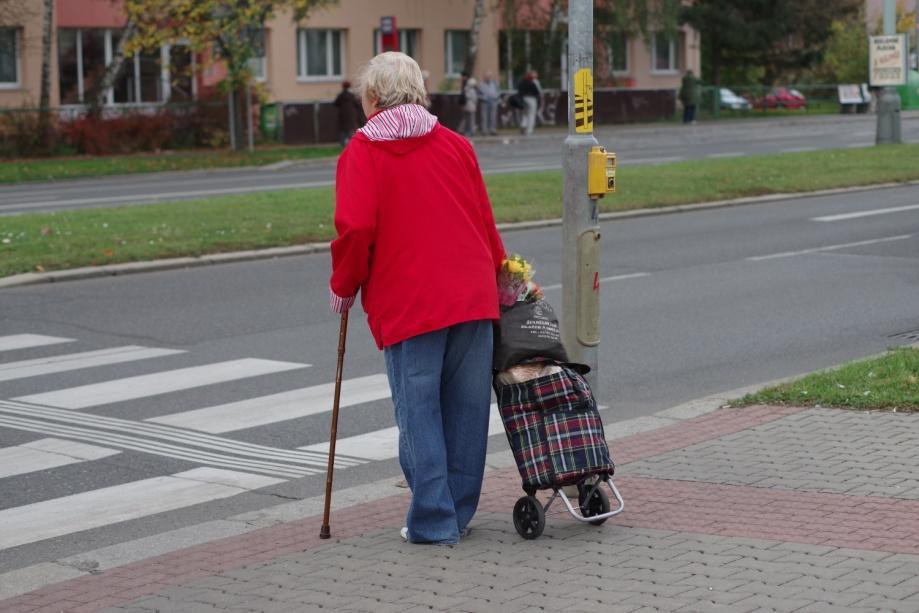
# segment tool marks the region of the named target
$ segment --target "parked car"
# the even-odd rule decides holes
[[[753,100],[753,106],[756,108],[774,108],[795,109],[806,108],[807,104],[806,98],[799,90],[782,87],[776,87],[763,97]]]
[[[751,102],[739,96],[731,90],[727,88],[720,88],[720,104],[721,108],[725,108],[733,110],[748,110],[752,108]]]

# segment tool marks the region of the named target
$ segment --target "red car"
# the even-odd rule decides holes
[[[752,101],[755,108],[773,108],[796,109],[806,108],[807,104],[806,98],[799,90],[782,87],[774,88],[765,96]]]

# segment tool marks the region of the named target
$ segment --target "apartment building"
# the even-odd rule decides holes
[[[413,56],[428,74],[431,92],[455,90],[466,56],[475,0],[340,0],[337,4],[314,11],[304,23],[294,23],[289,14],[279,14],[264,26],[262,55],[252,62],[253,73],[272,102],[297,102],[331,99],[338,93],[341,81],[354,78],[369,58],[382,49],[381,18],[394,18],[400,50]],[[77,109],[85,103],[95,81],[100,78],[116,49],[125,19],[117,0],[56,0],[51,68],[51,106]],[[675,37],[653,32],[650,40],[629,39],[612,32],[597,32],[595,70],[598,85],[645,89],[676,89],[686,68],[699,73],[699,37],[696,31],[684,27]],[[203,62],[179,42],[130,57],[120,77],[105,95],[105,104],[112,107],[181,102],[209,95],[224,76],[221,65]],[[42,0],[12,0],[4,3],[4,14],[0,15],[0,107],[35,105],[40,97]],[[565,82],[564,42],[546,58],[545,26],[525,28],[505,26],[490,0],[480,31],[476,73],[489,70],[501,76],[503,85],[512,85],[525,69],[550,70],[548,86]]]

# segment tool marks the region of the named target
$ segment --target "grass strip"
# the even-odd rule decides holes
[[[249,166],[261,166],[283,161],[333,157],[338,155],[341,149],[336,145],[330,146],[296,147],[275,147],[259,149],[253,152],[207,151],[149,154],[103,157],[85,157],[0,161],[0,184],[133,174],[181,170],[194,170]]]
[[[732,402],[730,406],[745,406],[758,404],[832,407],[859,409],[890,409],[909,411],[919,410],[919,348],[902,347],[889,350],[884,356],[849,363],[837,369],[815,373],[790,383],[765,389]]]
[[[0,217],[0,276],[35,271],[43,271],[298,244],[332,239],[333,192],[330,187],[249,194],[161,204],[89,209]],[[620,211],[777,193],[800,192],[829,188],[919,179],[919,145],[892,146],[693,161],[656,166],[626,166],[618,169],[618,192],[601,200],[601,211]],[[488,176],[486,180],[497,220],[503,222],[558,218],[562,214],[561,171],[551,171]]]

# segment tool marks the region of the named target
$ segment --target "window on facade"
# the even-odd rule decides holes
[[[251,35],[254,53],[254,57],[249,60],[248,65],[249,70],[253,78],[257,81],[265,81],[267,77],[267,69],[266,32],[264,28],[253,31]]]
[[[102,29],[86,29],[81,31],[82,85],[84,99],[94,91],[98,83],[102,79],[107,67],[106,56],[106,43],[107,31]]]
[[[19,83],[19,33],[17,29],[11,28],[0,28],[0,87],[9,86],[17,86]]]
[[[342,30],[311,29],[300,29],[298,35],[298,78],[333,78],[342,76],[343,55],[342,50]]]
[[[468,52],[469,40],[469,30],[445,30],[445,73],[449,76],[459,76],[462,72],[464,68]]]
[[[415,29],[404,29],[398,31],[399,41],[399,51],[408,55],[418,60],[418,48],[419,30]],[[374,56],[382,52],[382,38],[381,29],[374,29]]]
[[[652,52],[653,50],[652,67],[653,72],[672,72],[677,71],[676,45],[673,37],[669,37],[663,33],[655,32],[653,36]]]
[[[618,32],[614,32],[609,35],[608,41],[609,61],[610,68],[613,73],[627,73],[629,70],[628,37],[624,33]]]
[[[190,102],[194,100],[194,68],[191,50],[187,45],[178,44],[170,46],[169,53],[169,68],[170,80],[169,103],[179,103]]]
[[[106,96],[106,102],[118,104],[167,102],[167,90],[171,101],[184,101],[193,99],[192,53],[185,45],[174,45],[143,52],[125,58],[120,72]],[[88,97],[98,80],[103,78],[107,66],[113,59],[122,35],[121,30],[91,29],[63,29],[58,30],[58,51],[60,98],[62,104],[79,104],[88,102]],[[163,66],[164,59],[170,64]]]
[[[60,100],[62,104],[79,104],[82,99],[82,93],[79,81],[79,31],[72,29],[59,29],[58,34],[58,52]]]
[[[561,35],[553,37],[547,32],[540,30],[501,30],[499,34],[499,68],[504,86],[513,90],[527,71],[534,70],[538,72],[540,84],[545,88],[565,87],[567,80],[565,66],[567,59],[566,37]]]

